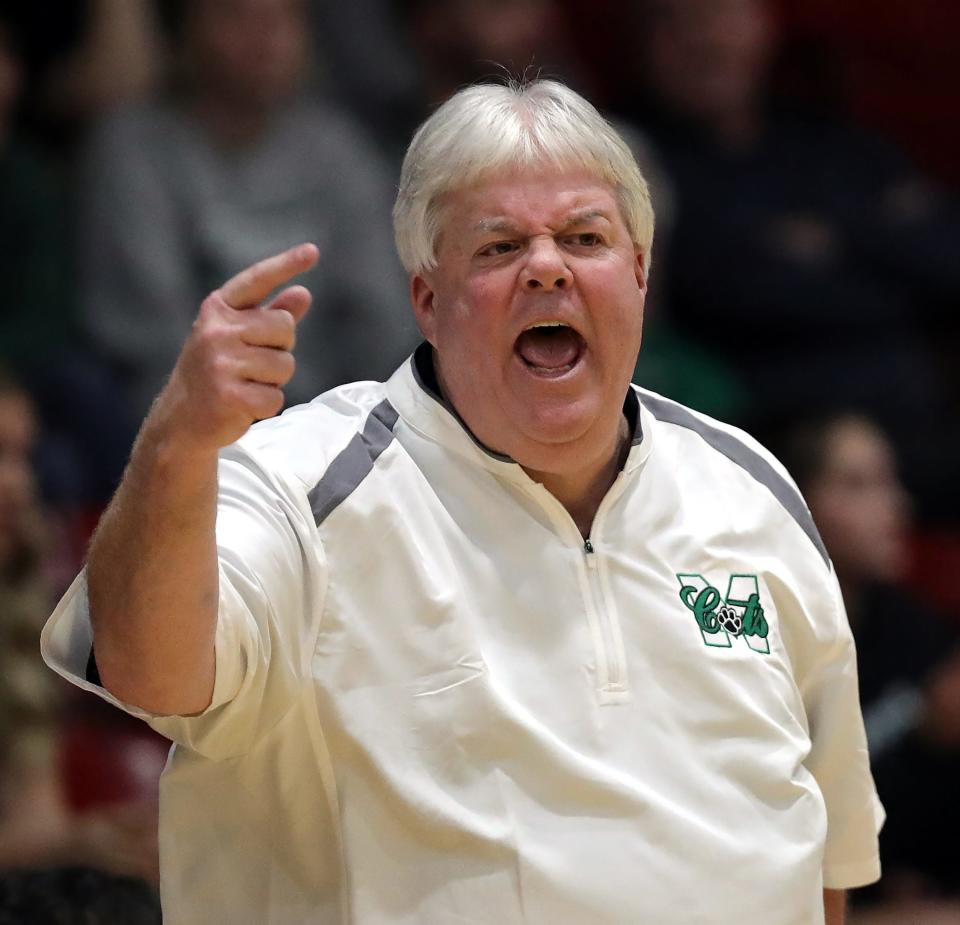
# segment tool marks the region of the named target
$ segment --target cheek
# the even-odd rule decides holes
[[[617,365],[633,365],[640,345],[643,323],[643,295],[634,288],[627,291],[615,294],[618,298],[612,298],[610,303],[620,305],[617,311],[603,315],[597,319],[599,326],[599,340],[611,361],[618,360]]]
[[[483,305],[490,301],[497,289],[495,281],[491,280],[489,276],[478,277],[471,281],[468,288],[468,299],[475,305]]]
[[[449,302],[442,301],[436,315],[438,338],[459,355],[470,355],[474,361],[488,360],[502,350],[505,332],[507,328],[500,287],[487,280],[478,280],[469,284],[464,295],[460,298]]]
[[[440,305],[435,317],[435,345],[442,355],[449,359],[448,371],[460,378],[465,367],[476,366],[483,358],[483,349],[484,339],[480,323],[462,303]]]

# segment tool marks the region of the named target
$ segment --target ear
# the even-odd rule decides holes
[[[421,332],[427,341],[436,348],[436,314],[435,293],[429,280],[424,276],[414,273],[410,278],[410,295],[416,321]]]
[[[644,269],[644,253],[641,248],[635,246],[635,260],[634,267],[636,280],[641,291],[645,291],[647,287],[647,273]]]

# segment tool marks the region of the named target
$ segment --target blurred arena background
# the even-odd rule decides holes
[[[473,80],[536,75],[561,78],[588,96],[628,137],[651,182],[659,221],[645,337],[635,381],[756,433],[782,456],[806,495],[841,578],[860,655],[861,691],[877,783],[889,817],[881,838],[885,879],[854,899],[854,923],[960,923],[960,875],[955,864],[960,823],[960,666],[955,641],[960,621],[960,203],[960,6],[936,0],[607,0],[352,0],[0,0],[0,922],[157,922],[156,788],[167,745],[130,719],[63,689],[39,661],[38,631],[81,560],[85,543],[122,470],[137,425],[168,372],[203,296],[246,263],[304,239],[319,243],[323,257],[307,281],[317,301],[300,334],[291,404],[348,379],[384,378],[418,342],[389,224],[401,156],[414,127],[453,90]]]

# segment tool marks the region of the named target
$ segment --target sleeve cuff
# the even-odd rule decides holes
[[[823,872],[823,885],[825,889],[842,890],[866,886],[879,880],[881,875],[881,868],[879,856],[875,856],[867,860],[825,866]]]
[[[93,646],[93,634],[89,616],[86,573],[82,571],[74,581],[44,627],[41,636],[41,654],[49,667],[76,687],[94,694],[121,710],[149,723],[164,735],[164,715],[151,713],[137,706],[121,701],[102,685],[96,665]],[[217,654],[215,680],[211,704],[198,716],[203,716],[231,700],[237,693],[242,683],[244,671],[243,660],[225,658],[224,654],[242,651],[241,631],[234,621],[220,618],[217,625],[215,643]],[[221,581],[221,588],[230,589],[227,596],[236,595],[228,583]],[[226,603],[228,607],[236,602],[232,600]]]

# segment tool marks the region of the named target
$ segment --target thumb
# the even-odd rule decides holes
[[[297,285],[286,288],[265,306],[265,310],[283,310],[288,312],[293,318],[296,323],[300,322],[309,309],[312,301],[311,293],[304,286]]]

